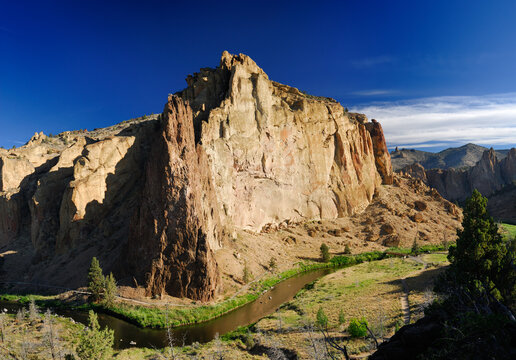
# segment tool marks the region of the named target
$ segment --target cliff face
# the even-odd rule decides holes
[[[83,286],[91,256],[98,256],[105,271],[113,271],[122,284],[135,281],[144,286],[148,295],[165,293],[203,300],[210,300],[216,292],[218,281],[218,268],[212,253],[222,246],[222,237],[238,228],[257,232],[290,223],[316,219],[333,219],[361,212],[368,206],[381,183],[392,184],[392,170],[381,126],[376,122],[369,123],[364,115],[347,113],[335,100],[307,95],[294,88],[273,82],[248,56],[225,53],[216,69],[205,68],[187,79],[188,87],[170,98],[161,116],[125,122],[103,130],[67,132],[52,138],[37,133],[23,148],[0,151],[0,251],[4,272],[0,276],[6,281],[23,279],[33,282],[52,280],[52,284],[72,287]]]
[[[160,133],[154,141],[150,155],[146,162],[145,181],[142,196],[142,203],[132,223],[127,250],[130,272],[146,284],[147,295],[169,294],[180,297],[188,297],[201,300],[210,300],[215,293],[217,282],[217,265],[213,258],[213,248],[220,248],[221,229],[211,177],[204,150],[201,145],[195,145],[192,113],[191,108],[177,97],[171,95],[163,113]],[[142,279],[145,273],[147,278]]]
[[[470,195],[474,189],[479,190],[483,195],[488,197],[499,191],[516,180],[516,149],[512,148],[502,160],[498,160],[495,151],[491,149],[484,152],[480,160],[472,167],[464,170],[450,169],[434,169],[426,170],[419,164],[410,165],[400,171],[422,180],[428,185],[438,190],[442,196],[451,201],[463,201]]]
[[[375,160],[375,150],[365,124],[349,118],[342,106],[332,99],[308,96],[296,89],[270,81],[265,73],[246,55],[233,56],[225,52],[217,69],[203,69],[187,79],[189,87],[179,94],[192,105],[197,137],[207,153],[215,186],[220,212],[224,223],[241,228],[258,230],[286,222],[296,222],[304,219],[331,218],[353,214],[362,210],[369,204],[376,188],[381,182]],[[383,149],[385,142],[383,136],[376,143]],[[386,168],[391,162],[384,161]]]

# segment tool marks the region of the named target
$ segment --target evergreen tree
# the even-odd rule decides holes
[[[411,254],[416,256],[419,255],[420,251],[420,248],[417,242],[417,237],[415,237],[413,243],[411,250]]]
[[[342,309],[339,312],[338,319],[339,325],[343,325],[345,322],[345,315]]]
[[[351,254],[351,250],[350,249],[349,244],[347,244],[345,245],[344,254]]]
[[[329,247],[324,243],[320,245],[321,259],[323,262],[327,262],[330,260]]]
[[[316,322],[318,326],[324,329],[327,327],[328,323],[328,318],[321,306],[317,313],[316,318]]]
[[[451,263],[451,270],[457,280],[465,284],[469,289],[488,293],[499,299],[504,298],[510,304],[514,299],[515,290],[514,285],[515,278],[514,271],[514,243],[504,241],[502,236],[499,232],[498,227],[487,211],[487,200],[476,189],[467,201],[464,210],[464,218],[462,224],[463,229],[457,231],[458,236],[456,246],[451,246],[448,257]]]
[[[88,274],[88,290],[92,293],[91,297],[94,302],[99,302],[101,299],[104,291],[105,281],[99,262],[96,257],[93,257],[91,263]]]
[[[248,283],[251,281],[251,273],[248,267],[247,262],[247,261],[244,262],[243,277],[243,282],[247,284]]]
[[[104,293],[103,298],[103,304],[107,307],[109,307],[113,305],[116,296],[118,291],[116,281],[112,273],[109,274],[109,275],[105,277]]]
[[[89,327],[84,329],[79,335],[79,341],[76,350],[79,359],[84,360],[103,360],[112,358],[112,349],[114,342],[114,331],[106,327],[106,328],[101,331],[97,316],[91,309],[89,312]]]

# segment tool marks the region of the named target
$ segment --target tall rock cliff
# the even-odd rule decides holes
[[[98,256],[105,271],[113,271],[122,284],[143,284],[148,295],[167,294],[209,301],[216,293],[219,275],[213,253],[222,246],[222,238],[236,229],[259,231],[311,219],[333,219],[362,212],[371,202],[380,184],[392,184],[392,168],[380,124],[359,114],[349,114],[334,99],[311,96],[291,87],[274,82],[246,55],[234,55],[224,52],[217,68],[205,68],[187,79],[188,88],[170,97],[163,113],[158,116],[124,122],[105,129],[66,132],[52,138],[38,133],[24,146],[13,150],[0,150],[0,256],[4,271],[0,276],[4,281],[23,280],[73,287],[84,285],[88,266],[92,256]]]
[[[367,119],[361,122],[349,117],[341,105],[332,99],[307,95],[294,88],[271,81],[262,69],[246,55],[234,55],[224,52],[219,66],[215,69],[206,68],[188,78],[188,88],[178,94],[190,103],[194,111],[196,137],[206,150],[215,186],[220,212],[224,223],[241,228],[258,230],[285,222],[296,222],[304,219],[340,217],[362,211],[370,202],[376,188],[381,182],[376,163],[385,164],[387,174],[391,170],[389,160],[376,161],[374,145],[366,128]],[[374,137],[379,148],[386,147],[383,135]],[[372,126],[371,131],[378,134],[378,126]],[[382,157],[390,157],[380,152]]]
[[[168,294],[202,300],[210,300],[215,293],[217,282],[217,265],[213,258],[213,248],[220,248],[221,229],[213,186],[203,147],[195,144],[192,113],[191,109],[182,99],[171,95],[162,115],[160,135],[154,141],[150,155],[146,162],[145,181],[140,208],[132,223],[127,249],[130,272],[145,282],[148,295]]]

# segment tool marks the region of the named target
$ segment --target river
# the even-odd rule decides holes
[[[306,285],[321,277],[335,270],[329,269],[321,269],[300,274],[283,281],[262,295],[256,300],[215,319],[198,324],[172,328],[171,332],[175,346],[189,345],[194,342],[207,342],[215,338],[217,334],[222,335],[239,327],[249,325],[274,312],[284,303],[289,301]],[[114,330],[115,340],[114,349],[124,349],[132,346],[154,348],[162,348],[168,345],[167,330],[159,329],[142,328],[110,315],[98,313],[100,327],[108,327]],[[88,316],[87,312],[62,309],[56,309],[56,314],[72,318],[76,321],[87,324]],[[11,313],[16,312],[21,305],[0,301],[0,307],[5,308]]]

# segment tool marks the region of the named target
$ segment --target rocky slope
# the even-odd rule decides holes
[[[245,242],[260,241],[260,234],[316,220],[329,221],[364,214],[383,190],[396,188],[389,156],[380,124],[360,114],[349,114],[335,100],[307,95],[294,88],[274,82],[248,57],[224,52],[218,68],[206,68],[187,78],[188,88],[169,98],[162,115],[122,123],[106,129],[67,132],[51,138],[38,133],[22,148],[0,151],[0,280],[77,287],[85,284],[86,270],[93,255],[98,257],[105,271],[113,271],[121,284],[130,285],[143,289],[146,295],[171,295],[202,300],[214,299],[220,288],[220,261],[240,263],[238,257],[224,258],[224,246],[244,234]],[[452,211],[450,229],[456,227],[459,214],[452,205],[435,195],[435,213],[447,218]],[[420,223],[421,215],[408,214],[407,221]],[[400,193],[394,203],[384,205],[395,210],[397,201],[407,197]],[[368,241],[384,247],[384,239],[374,237]]]
[[[394,170],[397,171],[407,166],[417,163],[421,164],[426,169],[447,169],[451,168],[458,169],[474,166],[481,158],[483,153],[490,149],[478,145],[469,143],[463,146],[455,148],[449,148],[436,153],[428,152],[412,149],[397,149],[391,153],[392,165]],[[506,156],[509,150],[495,150],[496,156],[500,161]]]

